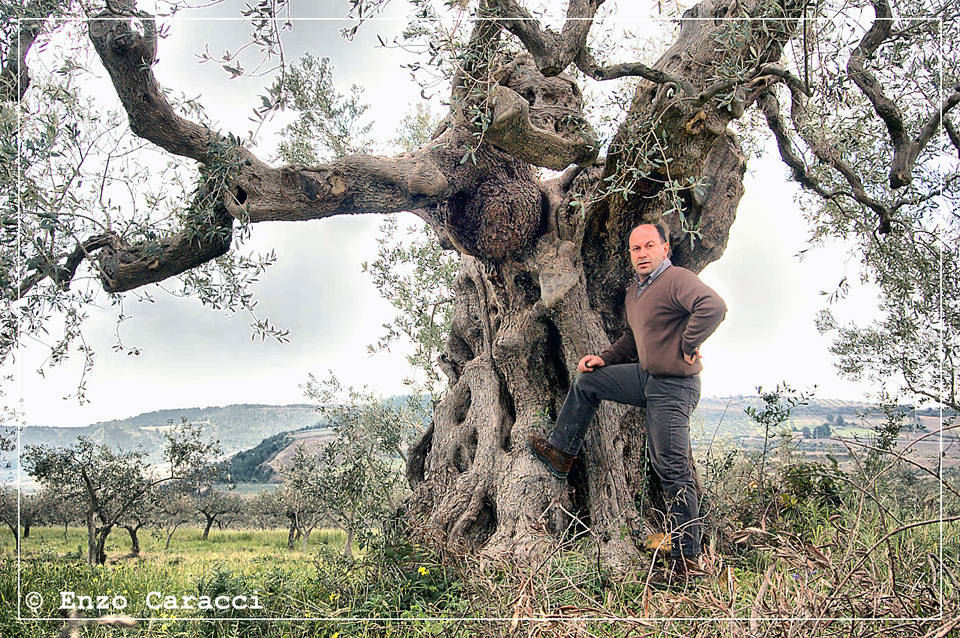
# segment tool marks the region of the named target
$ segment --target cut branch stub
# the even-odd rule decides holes
[[[597,157],[599,146],[595,133],[582,114],[582,98],[579,88],[570,76],[563,74],[548,78],[540,72],[529,55],[520,55],[508,68],[499,85],[493,88],[491,97],[492,113],[490,127],[484,132],[484,140],[520,159],[535,165],[561,170],[572,164],[588,164]]]
[[[529,163],[555,170],[562,170],[571,164],[584,165],[596,159],[599,148],[596,139],[584,133],[570,139],[557,129],[586,127],[585,120],[572,115],[567,116],[569,125],[559,118],[554,118],[554,131],[541,128],[533,123],[528,102],[513,90],[502,86],[496,86],[491,101],[493,108],[492,122],[485,135],[486,141]]]
[[[158,282],[191,269],[226,253],[231,243],[233,219],[219,206],[209,223],[202,228],[189,228],[155,242],[129,245],[118,238],[104,246],[96,256],[104,290],[113,293],[124,292],[151,283]]]

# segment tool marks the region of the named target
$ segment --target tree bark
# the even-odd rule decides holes
[[[531,433],[549,433],[572,380],[578,359],[588,353],[598,353],[623,330],[623,292],[633,272],[626,257],[626,237],[634,225],[662,220],[670,226],[674,264],[699,272],[723,253],[742,191],[745,160],[736,137],[725,128],[744,106],[720,107],[711,99],[700,102],[675,87],[643,80],[602,168],[576,169],[561,192],[539,183],[540,201],[531,202],[530,213],[538,215],[537,232],[525,251],[508,259],[484,253],[465,255],[454,287],[455,307],[450,336],[440,361],[449,379],[448,392],[436,408],[431,426],[410,450],[407,473],[414,491],[405,514],[415,533],[447,549],[477,551],[491,558],[525,562],[543,556],[559,539],[589,530],[599,543],[606,564],[624,570],[639,560],[636,539],[647,532],[635,499],[644,489],[644,410],[604,402],[590,428],[583,449],[566,482],[556,481],[529,453],[524,442]],[[719,31],[730,27],[723,20],[683,21],[678,40],[652,68],[671,77],[682,77],[688,90],[707,92],[718,73],[714,45]],[[736,2],[703,3],[688,12],[687,18],[721,18],[737,12]],[[770,38],[758,44],[757,66],[780,57],[780,43]],[[679,202],[684,212],[686,228],[699,227],[700,237],[691,243],[675,209]],[[652,165],[645,159],[652,148],[670,161]],[[633,170],[642,177],[626,183],[622,178]],[[537,81],[528,70],[524,81],[535,85]]]
[[[172,538],[179,527],[183,523],[178,521],[168,533],[166,539],[165,547],[164,548],[165,550],[169,549]]]
[[[354,532],[352,526],[346,530],[346,537],[344,546],[343,551],[343,556],[350,559],[353,555],[352,547],[354,538]]]
[[[138,533],[139,527],[135,526],[125,526],[125,528],[128,532],[131,542],[131,550],[130,552],[132,556],[139,556],[140,552],[140,549],[138,537]]]
[[[295,515],[288,513],[286,517],[290,520],[288,534],[287,549],[291,551],[294,549],[296,539],[300,537],[300,530]]]
[[[105,564],[107,557],[105,551],[105,546],[107,538],[112,530],[112,526],[104,526],[96,531],[95,554],[95,565],[101,565]]]
[[[312,529],[304,529],[302,533],[302,543],[301,547],[303,552],[306,553],[307,551],[307,546]]]
[[[204,514],[206,521],[205,527],[202,536],[202,540],[204,541],[208,540],[208,536],[212,526],[216,518],[205,513]]]
[[[14,538],[15,542],[15,551],[19,552],[20,546],[20,536],[18,527],[14,524],[8,524],[8,528],[9,528]]]
[[[86,513],[86,521],[88,536],[88,565],[93,566],[99,564],[98,559],[99,555],[97,551],[97,532],[94,520],[94,512],[88,509]]]

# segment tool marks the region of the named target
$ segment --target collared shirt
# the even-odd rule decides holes
[[[635,274],[637,285],[637,297],[639,297],[653,282],[656,278],[672,265],[672,264],[669,258],[665,258],[649,275],[642,279],[640,277],[639,273]]]

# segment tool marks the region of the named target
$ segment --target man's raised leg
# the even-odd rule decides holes
[[[579,453],[586,431],[598,408],[601,400],[607,400],[639,406],[645,405],[646,401],[644,390],[648,375],[639,364],[620,364],[600,367],[593,371],[577,374],[558,416],[556,424],[547,441],[554,446],[568,455],[575,456]]]
[[[551,473],[561,479],[565,478],[582,446],[585,433],[597,410],[601,400],[608,400],[640,406],[645,405],[644,386],[648,375],[639,364],[621,364],[601,367],[586,373],[579,373],[575,378],[558,416],[557,422],[548,439],[533,434],[527,443],[533,454],[548,467]]]

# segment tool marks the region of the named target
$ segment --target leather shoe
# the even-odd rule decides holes
[[[697,559],[693,557],[683,557],[672,560],[672,571],[675,578],[679,581],[691,583],[701,579],[708,574],[701,568]]]
[[[527,444],[533,456],[543,463],[551,474],[562,480],[566,479],[576,457],[565,453],[551,444],[545,439],[537,435],[531,435],[528,439]]]

